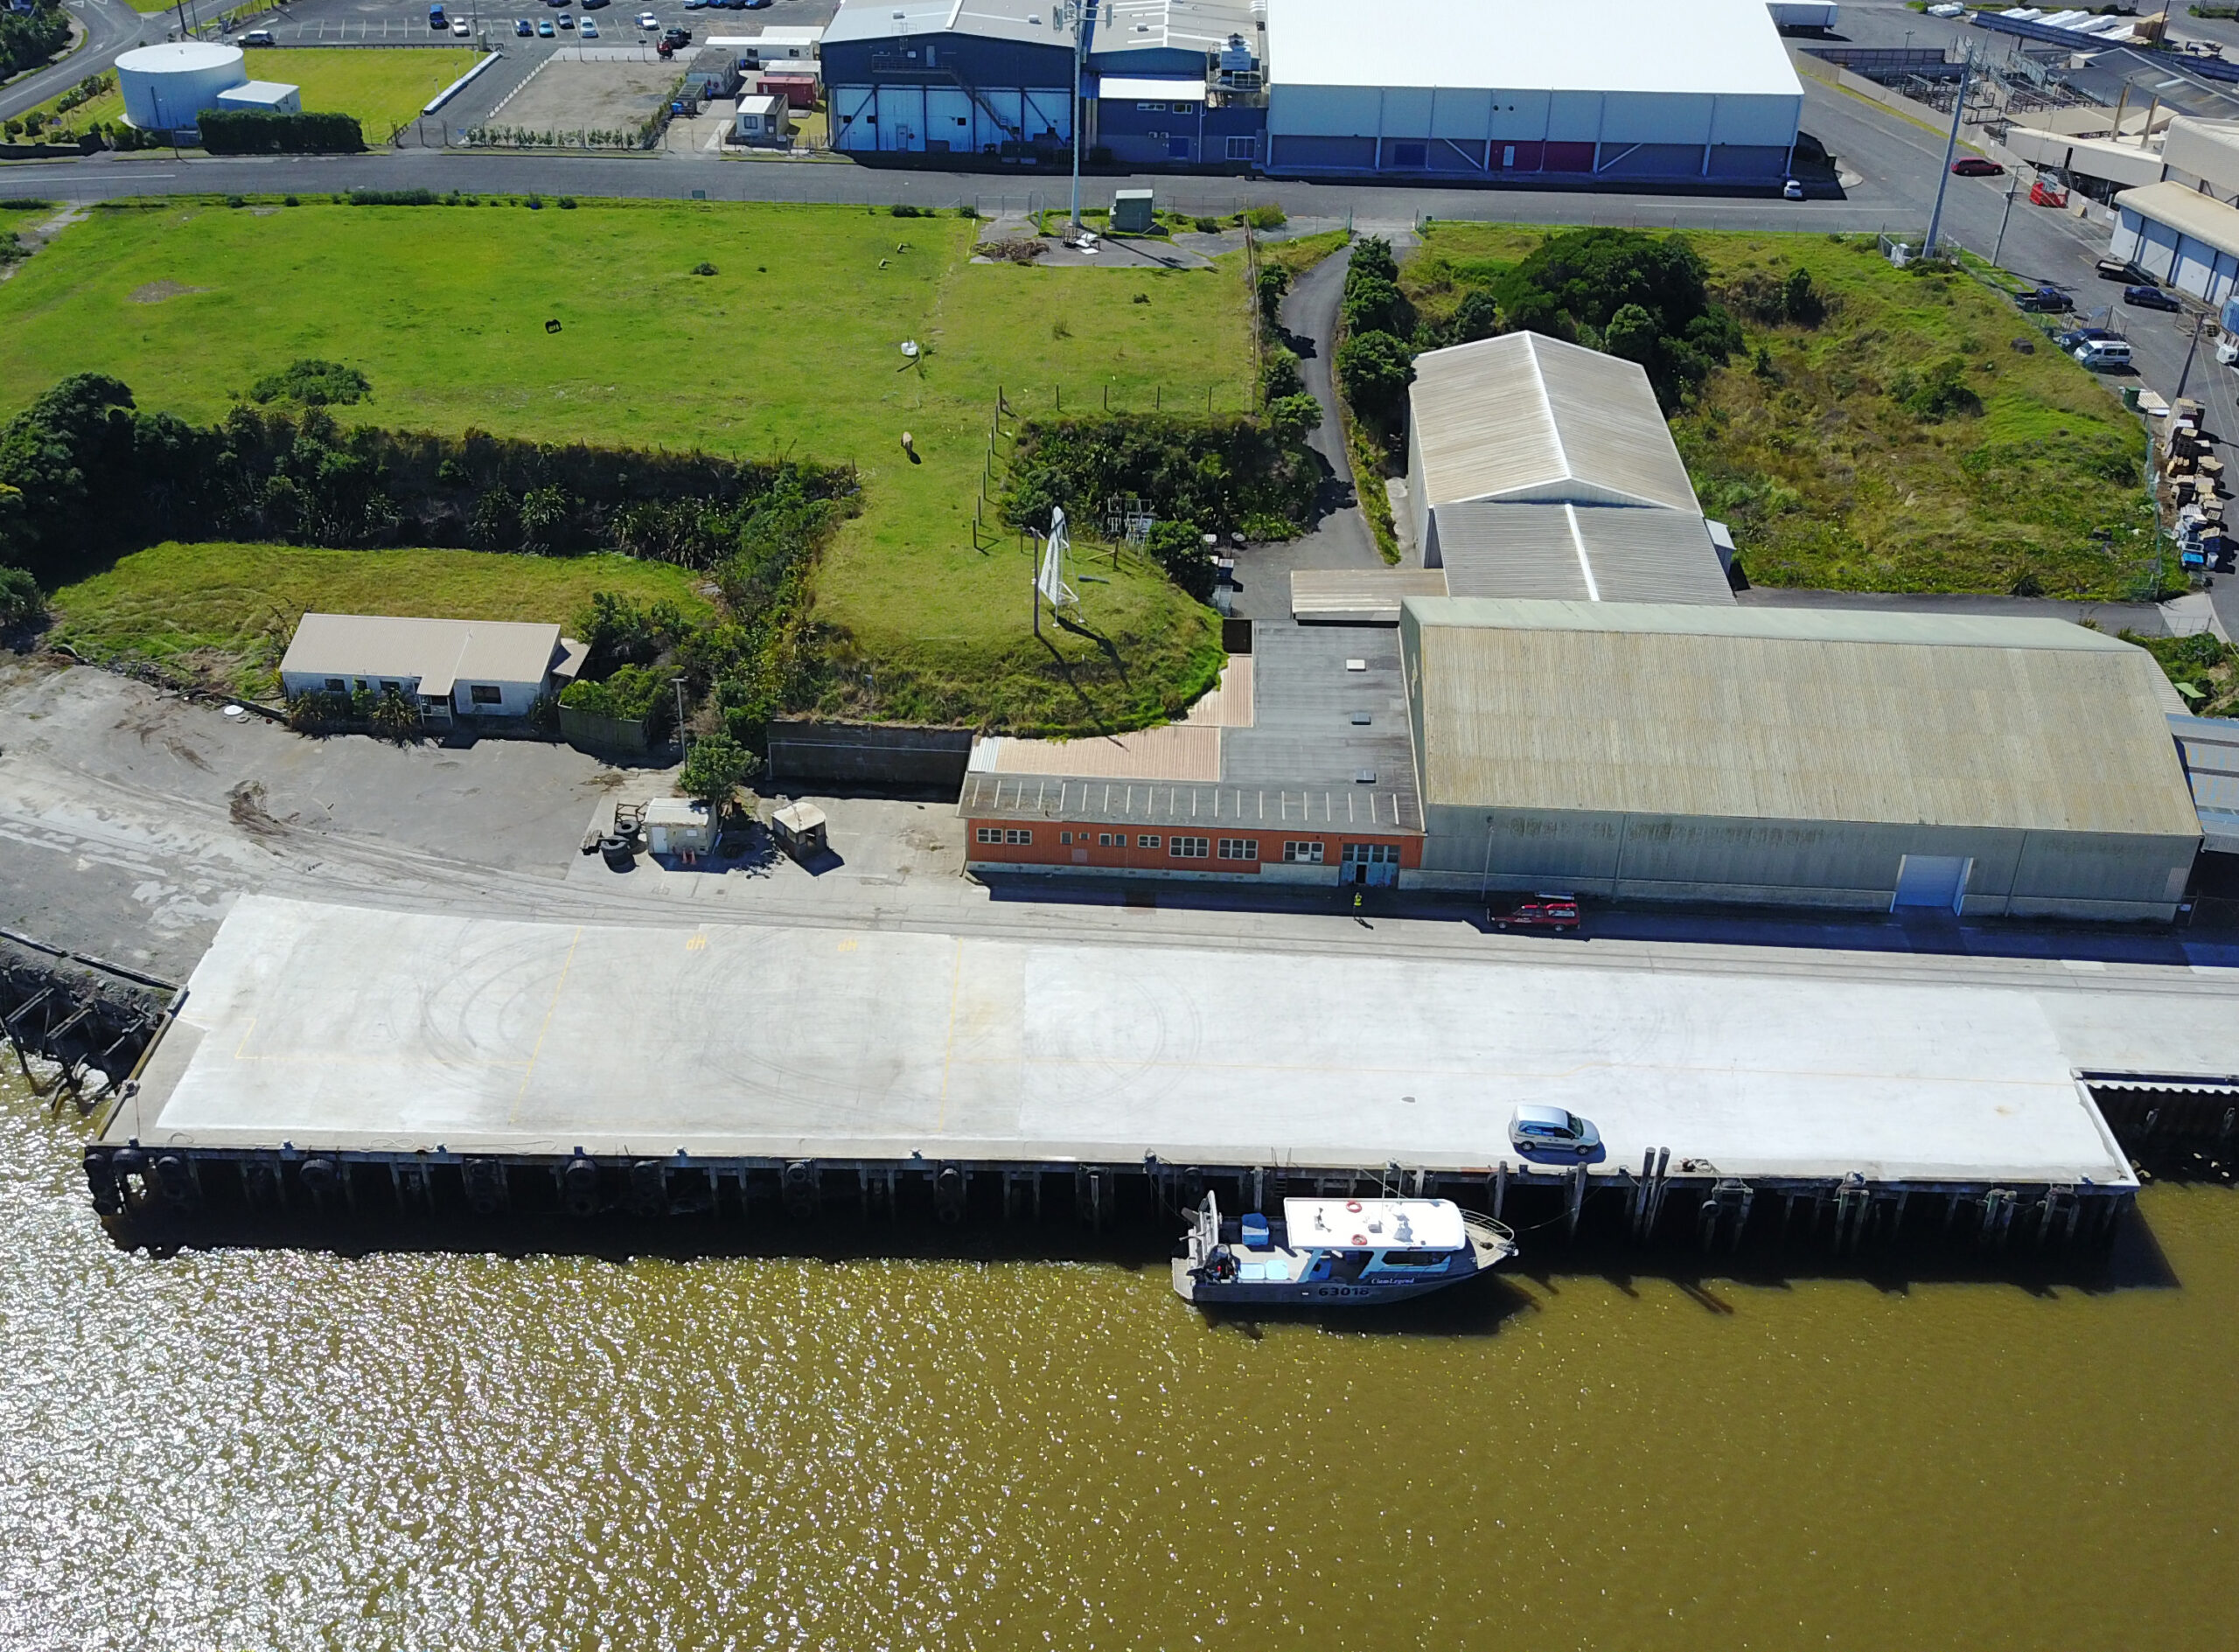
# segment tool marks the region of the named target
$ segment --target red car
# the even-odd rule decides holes
[[[1487,916],[1489,925],[1497,930],[1529,929],[1560,931],[1575,930],[1580,924],[1580,910],[1575,898],[1566,896],[1538,896],[1505,907],[1489,907]]]
[[[1984,157],[1966,157],[1955,161],[1950,169],[1952,175],[1964,177],[1985,177],[2004,176],[2005,169],[1999,164]]]

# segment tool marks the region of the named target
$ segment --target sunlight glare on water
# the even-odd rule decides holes
[[[1210,1325],[1172,1296],[1162,1265],[583,1258],[116,1251],[88,1210],[76,1163],[80,1128],[13,1085],[0,1105],[0,1644],[10,1649],[1456,1647],[1863,1647],[2224,1646],[2239,1525],[2239,1198],[2221,1188],[2153,1188],[2141,1207],[2178,1284],[2096,1293],[1998,1284],[1734,1283],[1526,1274],[1405,1323]]]

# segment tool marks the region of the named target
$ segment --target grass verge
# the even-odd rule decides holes
[[[259,50],[247,55],[254,78],[299,85],[305,111],[347,114],[359,119],[368,145],[383,143],[397,128],[411,123],[435,94],[465,73],[484,54],[471,47],[425,47],[404,48],[284,48]]]
[[[854,462],[865,504],[823,554],[812,601],[818,644],[832,659],[827,710],[1084,733],[1150,721],[1186,705],[1218,672],[1218,624],[1154,571],[1127,557],[1081,588],[1086,636],[1033,637],[1028,601],[1032,559],[1013,534],[973,526],[1000,390],[1015,415],[1064,407],[1242,412],[1252,403],[1247,302],[1238,254],[1208,270],[1041,269],[970,262],[973,223],[825,206],[598,202],[568,212],[494,199],[478,206],[399,207],[306,204],[270,212],[173,199],[103,210],[63,234],[0,290],[0,409],[13,410],[70,372],[106,371],[134,386],[143,404],[207,422],[256,380],[303,356],[342,361],[367,373],[373,398],[338,416],[390,427]]]
[[[90,657],[136,656],[192,666],[227,679],[240,692],[259,695],[274,690],[277,664],[301,613],[317,611],[570,624],[596,590],[615,591],[646,603],[667,600],[697,620],[714,611],[692,575],[672,567],[611,555],[561,559],[438,549],[328,550],[262,544],[167,542],[122,558],[108,569],[58,590],[52,600],[58,638]]]
[[[1705,512],[1732,525],[1747,576],[1758,584],[1888,591],[1981,591],[2096,599],[2149,595],[2152,516],[2143,489],[2145,434],[2106,384],[2067,359],[2004,298],[1966,275],[1900,272],[1879,255],[1873,236],[1690,232],[1686,237],[1709,265],[1711,288],[1744,324],[1747,349],[1712,376],[1671,424]],[[1489,281],[1548,233],[1538,227],[1436,223],[1402,281],[1425,317],[1443,317],[1468,286]],[[1812,326],[1775,318],[1769,298],[1795,268],[1808,270],[1826,314]],[[1941,372],[1956,406],[1923,415],[1921,389]]]

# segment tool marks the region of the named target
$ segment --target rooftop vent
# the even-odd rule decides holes
[[[1365,769],[1357,771],[1356,784],[1373,784],[1376,781],[1377,776],[1376,770]]]
[[[1346,659],[1344,667],[1346,671],[1353,673],[1364,672],[1366,668],[1365,659],[1355,658]]]

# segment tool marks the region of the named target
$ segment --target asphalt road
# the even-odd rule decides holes
[[[118,0],[65,0],[66,8],[87,28],[86,45],[59,62],[0,90],[0,118],[9,117],[40,104],[78,82],[110,66],[120,54],[144,42],[160,41],[166,37],[164,17],[143,17]]]

